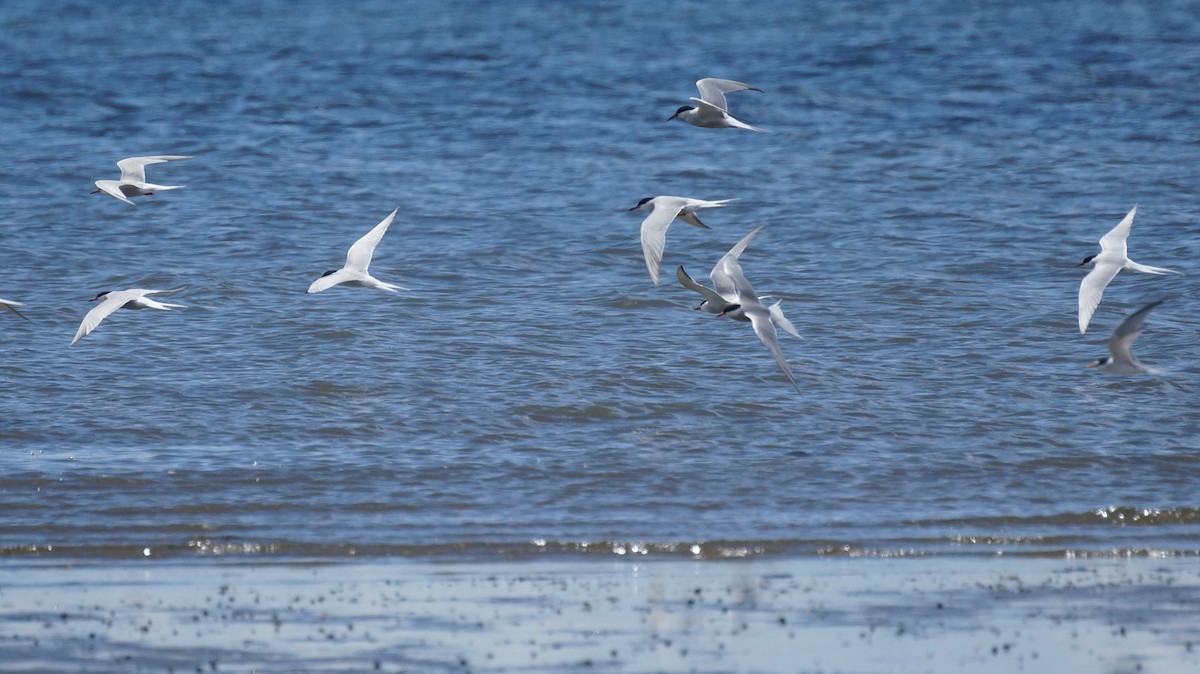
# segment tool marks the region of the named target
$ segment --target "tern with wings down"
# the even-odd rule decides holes
[[[645,262],[653,283],[658,286],[660,267],[665,245],[666,232],[672,222],[677,219],[693,226],[706,229],[711,229],[698,218],[698,211],[702,209],[722,207],[728,204],[732,199],[710,201],[672,196],[659,196],[651,198],[645,198],[629,210],[649,210],[650,214],[642,221],[640,234]]]
[[[181,287],[167,290],[131,289],[120,291],[105,291],[97,294],[90,301],[101,302],[86,314],[70,344],[73,345],[91,332],[108,316],[120,308],[133,309],[146,309],[169,310],[173,308],[186,308],[185,305],[164,303],[151,299],[146,295],[157,294],[168,294],[177,292],[185,288]]]

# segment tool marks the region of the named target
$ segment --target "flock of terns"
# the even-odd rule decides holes
[[[761,224],[742,238],[717,263],[710,273],[711,289],[695,281],[680,264],[675,275],[682,286],[704,297],[695,309],[749,323],[793,388],[800,389],[778,342],[777,327],[802,340],[801,335],[786,318],[778,301],[767,307],[746,278],[738,259],[761,228]],[[1140,264],[1128,258],[1127,241],[1137,210],[1135,205],[1118,225],[1100,239],[1101,252],[1085,258],[1077,267],[1092,265],[1081,283],[1078,298],[1078,318],[1081,335],[1085,332],[1108,284],[1123,270],[1159,275],[1180,273],[1174,270]],[[641,224],[641,241],[647,271],[657,286],[667,230],[676,219],[699,228],[709,229],[698,217],[699,210],[725,207],[732,199],[711,201],[673,196],[646,197],[629,210],[650,211]],[[398,212],[397,208],[349,248],[344,266],[326,272],[310,284],[307,293],[318,293],[337,285],[358,286],[396,292],[408,288],[378,280],[367,272],[374,252]],[[690,98],[696,105],[682,105],[668,120],[679,120],[701,128],[735,128],[759,132],[764,131],[732,117],[724,94],[739,91],[762,91],[743,82],[705,77],[696,83],[701,98]],[[146,182],[145,166],[193,158],[181,155],[129,157],[116,163],[122,172],[119,180],[96,180],[93,194],[102,192],[133,206],[132,198],[183,187]],[[1107,343],[1111,354],[1084,365],[1115,374],[1153,373],[1132,354],[1131,347],[1151,310],[1162,303],[1161,298],[1136,311],[1118,325]],[[105,318],[120,308],[169,310],[186,306],[162,302],[148,296],[172,294],[183,289],[133,289],[101,292],[90,300],[101,302],[85,315],[70,345],[92,332]],[[18,309],[23,303],[0,298],[0,307],[28,320]]]
[[[369,274],[368,269],[374,251],[397,213],[398,208],[350,247],[344,266],[340,269],[327,271],[310,285],[307,293],[317,293],[340,284],[382,289],[394,292],[408,289],[401,286],[380,281]],[[102,291],[90,299],[99,303],[84,316],[70,344],[74,344],[97,328],[104,319],[120,308],[169,310],[175,308],[186,308],[186,305],[161,302],[148,296],[170,294],[185,289],[181,287],[172,289],[130,289],[119,291]],[[130,198],[151,195],[157,192],[181,189],[181,185],[157,185],[146,181],[145,167],[154,164],[189,159],[193,157],[180,155],[158,155],[126,158],[116,163],[122,174],[119,180],[95,180],[96,189],[92,193],[105,193],[131,205],[136,205]],[[28,320],[18,309],[24,303],[0,298],[0,307]]]
[[[680,265],[676,274],[681,285],[702,295],[706,299],[696,308],[715,314],[750,322],[761,341],[766,345],[781,370],[794,387],[798,385],[778,345],[776,326],[799,338],[799,334],[784,315],[778,301],[767,308],[745,277],[739,263],[739,256],[759,230],[761,225],[738,242],[715,266],[710,275],[714,289],[699,285]],[[1139,264],[1128,257],[1127,240],[1138,207],[1134,206],[1120,223],[1100,239],[1101,252],[1084,259],[1077,267],[1092,266],[1080,285],[1078,300],[1079,331],[1084,334],[1107,286],[1123,270],[1160,275],[1180,272]],[[645,261],[652,281],[657,285],[667,229],[675,218],[699,228],[708,228],[696,215],[701,209],[724,207],[730,200],[710,201],[670,196],[642,199],[632,210],[651,210],[641,224],[641,239]],[[672,117],[696,126],[708,128],[737,128],[755,131],[763,131],[729,115],[725,93],[759,89],[738,81],[707,78],[696,82],[702,97],[690,99],[698,105],[680,107]],[[1108,341],[1110,355],[1090,361],[1085,366],[1113,374],[1133,374],[1153,372],[1133,355],[1131,348],[1150,312],[1164,300],[1157,300],[1135,312],[1119,324]]]

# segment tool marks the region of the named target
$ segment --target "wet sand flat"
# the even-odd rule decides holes
[[[998,557],[822,558],[697,561],[668,558],[540,559],[494,563],[372,559],[348,561],[226,558],[85,562],[13,558],[0,565],[0,647],[4,672],[749,672],[1200,672],[1200,564],[1195,557],[1066,559]]]

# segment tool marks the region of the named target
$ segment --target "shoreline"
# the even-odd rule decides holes
[[[386,558],[286,559],[233,557],[97,562],[31,558],[0,560],[0,647],[7,672],[134,671],[383,672],[958,672],[1069,671],[1182,673],[1200,670],[1200,565],[1193,557],[1045,558],[996,557],[808,558],[696,561],[647,557],[632,559],[561,559],[488,562],[434,561]]]

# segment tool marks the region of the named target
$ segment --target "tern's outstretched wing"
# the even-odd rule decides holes
[[[1081,282],[1078,298],[1078,321],[1081,334],[1085,334],[1093,314],[1100,301],[1106,287],[1122,268],[1116,263],[1101,263],[1094,266]]]
[[[369,232],[358,240],[349,248],[346,259],[345,268],[366,273],[372,258],[374,250],[386,232],[398,211],[398,207],[386,217]]]
[[[732,80],[713,78],[704,78],[695,83],[700,92],[702,101],[710,104],[727,112],[728,108],[724,94],[736,91],[749,90],[761,92],[762,90],[744,83]]]
[[[117,162],[117,166],[122,170],[121,181],[136,182],[145,182],[145,166],[149,165],[171,161],[191,159],[191,156],[166,155],[154,156],[130,157]]]
[[[1117,253],[1123,256],[1127,256],[1127,239],[1131,230],[1131,225],[1137,210],[1136,204],[1128,213],[1119,224],[1103,236],[1100,240],[1100,244],[1103,250]]]
[[[719,314],[734,304],[710,289],[698,283],[691,277],[687,273],[682,265],[677,268],[676,276],[681,285],[702,295],[708,303],[706,309],[710,313]]]
[[[341,269],[324,275],[313,281],[307,291],[308,295],[318,293],[341,283],[352,280],[352,275],[344,269]]]
[[[130,300],[141,296],[138,291],[120,291],[118,292],[111,292],[96,306],[86,314],[70,344],[72,345],[89,334],[108,316]]]
[[[124,195],[119,188],[120,182],[111,180],[98,180],[94,182],[98,189],[111,196],[131,205],[137,205]]]
[[[765,225],[759,225],[736,244],[720,259],[710,274],[716,292],[727,297],[735,297],[738,291],[733,278],[742,274],[739,262],[739,258],[750,242]]]
[[[658,197],[651,212],[643,221],[641,225],[640,236],[645,262],[651,278],[655,285],[659,284],[659,272],[665,245],[665,236],[668,228],[686,202],[684,199]]]

